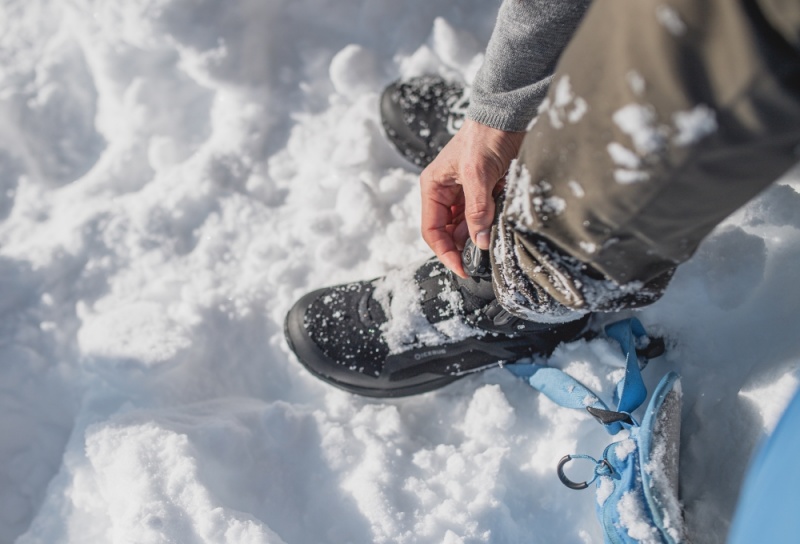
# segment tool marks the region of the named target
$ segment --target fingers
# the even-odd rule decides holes
[[[460,182],[463,187],[465,204],[464,215],[470,237],[475,245],[483,250],[489,249],[491,226],[494,218],[495,206],[493,196],[493,191],[499,180],[495,175],[477,168],[471,168],[463,173]]]
[[[462,278],[466,279],[468,276],[463,267],[461,255],[461,251],[456,249],[456,250],[447,251],[439,256],[440,261],[450,270]]]
[[[461,261],[461,251],[456,244],[453,235],[447,232],[447,228],[443,228],[439,229],[433,228],[425,230],[423,226],[423,238],[443,264],[450,270],[463,278],[467,277]]]
[[[454,234],[456,227],[453,216],[453,202],[458,201],[461,188],[454,183],[446,185],[432,183],[423,173],[421,180],[422,204],[422,214],[421,231],[424,240],[444,265],[459,276],[466,278],[461,259],[461,253],[455,241]]]
[[[466,222],[462,220],[453,230],[453,237],[455,241],[456,245],[459,250],[463,250],[466,244],[467,239],[469,238],[469,234]]]

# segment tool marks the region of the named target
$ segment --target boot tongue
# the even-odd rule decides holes
[[[463,298],[464,312],[471,313],[481,310],[491,303],[496,300],[491,280],[479,278],[470,278],[464,279],[457,276],[453,275],[454,282],[458,285],[458,289]]]

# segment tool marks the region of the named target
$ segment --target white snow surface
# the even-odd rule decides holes
[[[283,340],[283,316],[299,295],[324,285],[374,277],[429,255],[419,236],[418,173],[393,151],[380,132],[377,101],[382,87],[396,77],[435,72],[468,81],[475,75],[498,5],[477,0],[67,0],[6,0],[0,6],[0,543],[475,543],[576,543],[601,541],[592,492],[577,493],[559,484],[554,466],[565,453],[601,454],[609,436],[587,415],[557,407],[502,369],[472,375],[438,392],[387,402],[351,396],[318,381],[297,363]],[[646,325],[668,339],[669,353],[646,370],[650,388],[667,369],[683,374],[684,400],[681,485],[689,535],[697,542],[723,542],[748,459],[775,416],[765,417],[764,399],[787,374],[796,374],[800,347],[796,316],[800,300],[796,271],[800,262],[800,176],[796,171],[727,221],[678,272],[663,300],[639,313]],[[613,345],[599,339],[560,347],[549,361],[609,395],[621,361]]]

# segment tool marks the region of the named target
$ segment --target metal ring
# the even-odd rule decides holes
[[[614,469],[610,463],[607,459],[603,458],[601,462],[601,464],[605,465],[608,469],[609,470],[609,474],[614,474]]]
[[[575,482],[569,479],[564,472],[564,467],[568,462],[572,460],[572,455],[566,455],[559,461],[557,469],[557,473],[560,480],[565,486],[571,489],[580,490],[588,488],[589,484],[588,482]]]

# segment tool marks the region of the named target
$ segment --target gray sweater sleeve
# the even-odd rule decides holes
[[[589,4],[589,0],[504,0],[481,67],[473,84],[467,117],[482,124],[508,131],[525,131],[528,124],[535,116],[539,105],[545,97],[559,56],[571,38]]]

